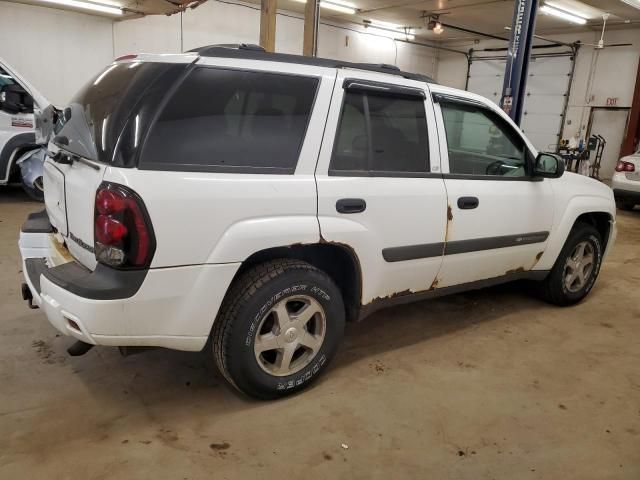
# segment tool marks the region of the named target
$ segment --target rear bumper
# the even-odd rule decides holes
[[[24,277],[35,304],[41,308],[49,321],[59,332],[90,344],[117,346],[157,346],[181,350],[198,351],[204,347],[223,297],[240,264],[203,265],[154,269],[143,271],[119,271],[101,265],[92,272],[74,261],[61,264],[55,248],[53,234],[46,232],[30,232],[26,223],[20,238]]]

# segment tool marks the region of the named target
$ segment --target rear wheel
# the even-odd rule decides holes
[[[547,278],[542,282],[541,291],[543,298],[551,303],[562,306],[572,305],[583,299],[591,290],[598,276],[602,259],[602,240],[598,231],[592,225],[580,223],[573,228],[555,264]]]
[[[258,398],[269,399],[285,396],[305,388],[320,375],[336,352],[343,334],[345,318],[343,301],[339,290],[328,275],[307,263],[295,260],[283,259],[272,261],[253,267],[236,280],[222,306],[212,332],[214,354],[218,368],[229,382],[244,393]]]

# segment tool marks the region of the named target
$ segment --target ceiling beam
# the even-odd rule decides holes
[[[303,55],[313,57],[317,56],[318,31],[319,27],[320,11],[319,12],[320,0],[307,0],[305,7],[303,43]]]
[[[260,32],[260,45],[268,52],[275,52],[276,19],[277,7],[277,0],[261,0]]]

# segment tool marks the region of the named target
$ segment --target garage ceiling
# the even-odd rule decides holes
[[[511,25],[514,0],[349,0],[358,10],[355,15],[337,13],[322,9],[322,19],[326,21],[343,21],[359,23],[367,19],[391,22],[401,25],[416,28],[417,37],[423,40],[442,41],[474,37],[473,35],[449,28],[439,35],[427,30],[425,16],[438,15],[441,22],[496,35],[509,36],[504,27]],[[214,0],[117,0],[128,11],[124,17],[154,14],[175,14],[184,9],[196,8],[201,3]],[[640,26],[640,11],[618,0],[581,0],[582,3],[601,12],[608,12],[612,14],[606,27],[611,29],[636,27]],[[536,34],[566,33],[596,30],[602,26],[602,20],[598,15],[584,26],[572,24],[544,14],[538,14]],[[303,13],[305,5],[296,0],[279,0],[278,5],[280,9]],[[20,3],[43,5],[39,0],[14,0]],[[260,0],[246,0],[259,5]]]

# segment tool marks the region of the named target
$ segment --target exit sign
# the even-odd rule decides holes
[[[617,106],[618,98],[619,97],[610,97],[606,99],[606,106],[612,107]]]

